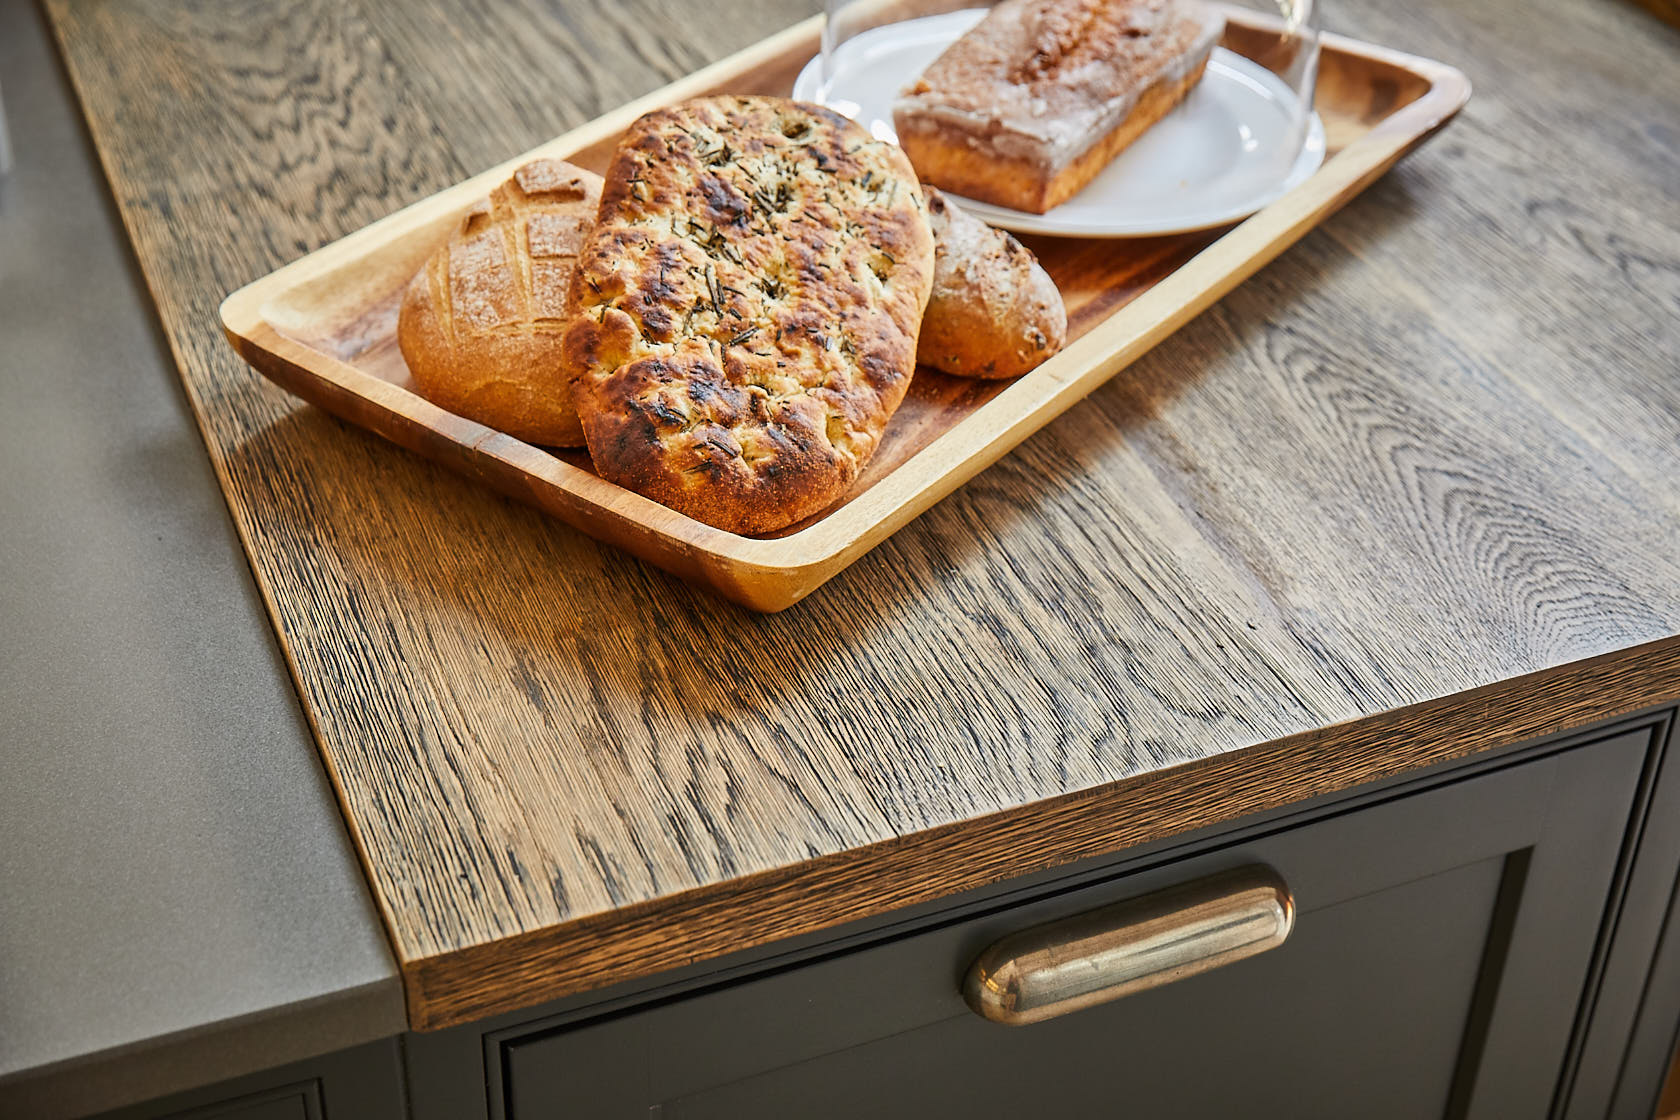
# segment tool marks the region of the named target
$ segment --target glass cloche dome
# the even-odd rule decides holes
[[[861,123],[877,137],[902,143],[923,179],[957,195],[965,207],[991,224],[1027,232],[1089,236],[1147,235],[1206,228],[1242,219],[1312,175],[1324,157],[1324,130],[1312,108],[1319,44],[1316,0],[1258,0],[1225,4],[1207,0],[1005,0],[993,4],[948,0],[828,0],[821,52],[800,73],[793,96],[829,106]]]

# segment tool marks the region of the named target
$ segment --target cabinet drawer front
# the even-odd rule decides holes
[[[845,1117],[1111,1115],[1122,1105],[1128,1115],[1416,1118],[1443,1113],[1504,861],[1491,859],[1315,912],[1289,943],[1261,958],[1093,1009],[1012,1031],[967,1014],[666,1102],[662,1117],[720,1120],[749,1116]]]
[[[322,1115],[318,1082],[308,1082],[274,1089],[170,1115],[164,1120],[321,1120]]]
[[[1124,1106],[1133,1115],[1439,1116],[1452,1098],[1471,1102],[1476,1070],[1462,1058],[1480,1052],[1504,965],[1541,886],[1536,851],[1565,844],[1574,874],[1602,885],[1596,897],[1574,897],[1575,921],[1545,912],[1584,973],[1621,839],[1613,829],[1558,835],[1560,798],[1588,819],[1626,820],[1649,735],[1637,733],[1236,843],[1228,847],[982,914],[740,983],[584,1024],[510,1037],[501,1044],[505,1114],[515,1120],[569,1117],[881,1117],[1059,1115]],[[960,985],[976,955],[1004,935],[1234,868],[1257,864],[1273,868],[1290,887],[1299,916],[1283,946],[1204,974],[1026,1027],[983,1020],[964,1003]],[[1551,1006],[1530,1008],[1536,1045],[1563,1047],[1574,1008],[1572,991]]]

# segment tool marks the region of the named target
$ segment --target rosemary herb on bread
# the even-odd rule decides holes
[[[914,370],[917,336],[933,278],[933,245],[921,189],[903,153],[828,109],[771,97],[713,97],[650,112],[628,128],[611,163],[596,224],[585,248],[571,291],[565,351],[587,444],[600,475],[706,523],[737,533],[762,533],[786,526],[835,503],[856,479],[902,400]]]
[[[972,217],[934,187],[924,187],[936,248],[933,290],[919,336],[918,361],[954,375],[987,379],[1012,378],[1024,374],[1061,349],[1066,337],[1066,311],[1058,288],[1033,255],[1012,236]]]
[[[469,210],[447,242],[436,250],[407,288],[399,313],[398,342],[420,395],[446,409],[534,444],[577,447],[584,442],[561,359],[565,308],[579,249],[594,219],[602,185],[599,176],[556,159],[540,159],[521,166],[510,179]]]

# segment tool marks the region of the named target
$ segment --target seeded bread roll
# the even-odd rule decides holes
[[[573,283],[566,353],[589,451],[600,475],[708,524],[739,533],[771,532],[831,505],[845,493],[875,450],[913,375],[918,330],[933,278],[933,244],[920,187],[903,153],[828,109],[770,97],[716,97],[654,111],[630,126],[611,163],[598,218]]]
[[[399,316],[398,342],[420,395],[443,408],[533,444],[579,447],[584,441],[561,358],[566,302],[579,249],[593,221],[600,194],[600,176],[558,160],[530,161],[467,213],[447,243],[437,250],[407,288]]]
[[[942,54],[895,101],[894,119],[899,141],[923,181],[967,197],[1035,213],[1044,213],[1078,192],[1139,135],[1171,110],[1199,80],[1224,26],[1223,17],[1197,0],[1004,0]]]
[[[933,187],[924,187],[936,247],[933,291],[922,324],[917,356],[919,362],[958,376],[991,379],[1013,378],[1027,372],[1061,349],[1066,337],[1066,312],[1058,288],[1030,252],[1013,237],[974,218]]]

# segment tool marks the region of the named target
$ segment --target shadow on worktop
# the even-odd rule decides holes
[[[1066,454],[1065,420],[1008,456],[803,602],[778,615],[755,615],[310,407],[300,407],[234,451],[229,471],[265,496],[258,520],[295,539],[283,552],[317,557],[308,607],[283,619],[289,647],[313,663],[303,679],[335,681],[333,694],[309,696],[329,743],[364,734],[358,708],[366,683],[337,667],[366,655],[311,647],[376,627],[393,633],[384,645],[425,652],[369,671],[404,675],[431,666],[431,678],[406,680],[399,703],[436,713],[397,717],[409,729],[446,726],[469,706],[489,714],[459,734],[506,741],[507,765],[561,765],[611,789],[626,782],[664,781],[675,793],[714,778],[686,744],[736,740],[800,797],[822,803],[833,768],[858,773],[876,794],[875,810],[908,828],[930,811],[919,802],[951,736],[970,743],[971,778],[939,783],[976,812],[996,808],[1000,782],[1070,790],[1182,746],[1156,740],[1156,723],[1196,719],[1218,737],[1250,742],[1271,732],[1270,709],[1298,702],[1283,696],[1242,714],[1209,707],[1236,652],[1287,640],[1274,625],[1197,588],[1216,563],[1198,542],[1179,540],[1180,519],[1132,493],[1148,476],[1114,431],[1099,441],[1107,458],[1088,475],[1049,479],[1043,463]],[[750,787],[724,798],[732,812],[786,812],[785,794],[767,803]],[[307,477],[277,475],[276,462],[311,463]],[[430,563],[413,567],[414,535],[425,538]],[[320,510],[363,510],[358,518],[322,517]],[[1029,682],[1076,681],[1065,693]],[[1141,670],[1164,657],[1172,667],[1157,674]],[[812,817],[858,812],[839,804]],[[1093,523],[1090,502],[1112,512]]]
[[[236,448],[228,461],[234,477],[263,481],[265,496],[280,501],[273,520],[278,531],[312,533],[310,553],[325,560],[346,559],[352,567],[340,579],[395,579],[413,604],[435,604],[439,618],[468,614],[498,628],[514,645],[536,651],[578,641],[598,641],[613,633],[663,632],[676,623],[690,633],[692,647],[728,664],[749,664],[763,648],[815,627],[825,636],[802,656],[758,667],[773,670],[780,687],[796,687],[802,677],[822,675],[826,652],[852,642],[926,584],[896,571],[902,565],[866,558],[823,589],[780,615],[759,614],[705,591],[498,492],[309,405],[301,405]],[[400,523],[429,538],[431,564],[416,569],[407,546],[398,545]],[[498,584],[489,569],[519,565],[519,600],[489,601]],[[970,537],[943,550],[938,562],[954,569],[985,543]],[[326,522],[322,509],[361,510],[358,521]],[[279,465],[290,461],[313,464],[308,474],[285,473]],[[310,496],[324,486],[336,492],[332,501],[316,501]],[[1008,528],[1003,519],[991,518],[995,532]],[[717,642],[737,644],[726,657]],[[850,578],[868,587],[843,587]]]
[[[805,600],[776,617],[759,615],[728,603],[544,515],[312,407],[299,407],[233,449],[229,471],[278,505],[268,519],[277,532],[313,534],[309,554],[346,568],[326,577],[352,593],[364,582],[394,580],[410,608],[391,624],[414,627],[419,641],[440,647],[449,620],[471,620],[500,635],[496,652],[481,647],[466,658],[501,663],[545,717],[582,683],[593,696],[592,713],[639,706],[651,686],[670,692],[684,710],[719,719],[803,691],[822,691],[857,651],[870,651],[867,668],[888,693],[904,667],[892,664],[892,634],[910,625],[939,630],[954,665],[982,649],[1030,663],[1043,651],[1024,652],[1004,614],[1047,615],[1078,631],[1081,611],[1100,619],[1116,585],[1130,585],[1126,597],[1154,597],[1164,579],[1151,557],[1193,555],[1183,517],[1144,509],[1174,501],[1170,462],[1153,461],[1148,441],[1131,438],[1206,379],[1234,381],[1252,373],[1240,356],[1268,329],[1265,316],[1229,316],[1216,309],[1165,342]],[[1329,259],[1290,279],[1310,292],[1334,286],[1343,262]],[[1113,541],[1092,541],[1087,509],[1102,507]],[[1030,576],[1012,561],[1026,551],[1053,568]],[[1133,637],[1105,619],[1093,628],[1116,643]],[[1230,421],[1191,418],[1211,427],[1208,439],[1230,437]],[[414,565],[411,535],[426,537],[428,564]],[[324,520],[321,510],[363,510],[357,519]],[[311,463],[308,473],[283,473],[289,463]],[[323,488],[335,491],[328,500],[311,500]],[[362,609],[323,603],[322,611]]]

